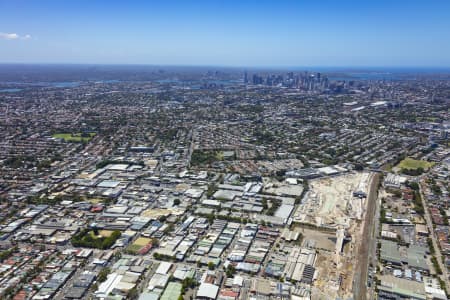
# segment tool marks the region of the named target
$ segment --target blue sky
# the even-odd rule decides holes
[[[0,0],[0,63],[59,63],[193,65],[238,66],[373,66],[450,67],[450,0],[420,1],[408,0],[344,1],[312,0],[282,1],[247,0],[201,1],[190,0],[178,1],[126,1],[78,0],[40,1]]]

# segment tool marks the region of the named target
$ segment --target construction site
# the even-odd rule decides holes
[[[370,177],[370,173],[350,173],[339,176],[316,179],[309,181],[310,189],[305,196],[298,208],[293,217],[295,222],[337,230],[339,228],[349,228],[352,220],[361,220],[363,216],[364,210],[366,203],[365,201]]]
[[[367,194],[372,177],[371,173],[364,172],[362,173],[350,173],[340,176],[315,179],[309,182],[310,189],[303,199],[293,216],[296,229],[302,233],[305,242],[315,241],[316,254],[315,267],[315,280],[311,288],[312,299],[334,299],[338,298],[347,299],[353,297],[353,286],[356,269],[354,267],[357,263],[355,259],[358,255],[363,229],[363,221],[367,206]]]

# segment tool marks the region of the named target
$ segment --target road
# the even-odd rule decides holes
[[[375,214],[378,201],[377,193],[379,184],[380,174],[376,173],[371,178],[369,190],[367,197],[367,209],[364,220],[364,225],[360,243],[358,250],[357,261],[355,268],[355,275],[353,289],[354,299],[359,299],[363,300],[367,299],[367,284],[369,256],[369,251],[374,242],[374,221],[377,217]]]
[[[425,213],[425,218],[430,235],[433,245],[435,251],[434,255],[443,273],[441,277],[442,280],[444,280],[447,291],[450,291],[450,287],[448,274],[447,267],[443,264],[441,251],[434,232],[432,220],[430,215],[425,196],[423,193],[423,189],[422,188],[423,182],[421,182],[420,187],[420,193]]]

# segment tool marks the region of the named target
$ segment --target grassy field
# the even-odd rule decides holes
[[[99,236],[103,237],[107,237],[111,236],[111,235],[113,231],[109,230],[101,230],[97,233],[99,233]],[[93,231],[90,231],[91,236],[94,238],[98,238],[99,237],[95,235]]]
[[[150,238],[140,237],[138,238],[137,238],[133,244],[140,246],[144,246],[150,243],[151,243],[152,240]]]
[[[398,168],[403,169],[412,169],[414,170],[420,168],[426,170],[433,166],[435,164],[434,163],[421,160],[417,160],[410,158],[406,158],[400,162],[397,166]]]
[[[139,238],[135,240],[132,244],[127,247],[127,250],[134,253],[138,253],[141,249],[152,242],[152,239],[143,237],[139,237]]]
[[[111,230],[100,230],[99,234],[104,237],[107,237],[112,236],[110,235],[114,232]]]
[[[136,244],[133,244],[129,245],[126,249],[126,250],[135,254],[139,252],[140,249],[142,249],[142,246],[134,245]]]
[[[92,204],[96,204],[103,203],[103,199],[97,198],[90,198],[86,200]]]
[[[97,133],[89,133],[88,136],[83,136],[82,133],[73,133],[75,134],[67,133],[58,133],[52,135],[53,138],[64,139],[65,142],[87,142],[91,140],[96,134]]]
[[[193,165],[197,165],[210,164],[216,162],[216,161],[231,160],[235,159],[236,155],[234,151],[230,150],[225,151],[219,150],[205,150],[195,149],[192,154],[191,159],[191,164]],[[228,152],[232,152],[231,155],[224,155]]]

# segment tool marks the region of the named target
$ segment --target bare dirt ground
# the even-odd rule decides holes
[[[296,231],[300,232],[302,234],[304,242],[308,240],[314,240],[316,244],[316,249],[323,249],[327,251],[333,252],[335,248],[335,234],[326,232],[322,232],[317,230],[300,227],[297,227]]]
[[[368,257],[368,243],[363,236],[368,236],[371,227],[375,205],[366,206],[372,199],[373,188],[369,189],[369,184],[373,187],[372,174],[368,173],[352,173],[339,176],[312,180],[310,184],[312,201],[306,204],[304,212],[316,216],[316,226],[324,225],[330,228],[343,229],[352,239],[344,245],[342,253],[336,252],[336,232],[326,232],[314,229],[298,226],[297,230],[301,232],[305,242],[309,239],[314,240],[317,251],[316,268],[317,276],[312,288],[312,299],[347,299],[351,298],[358,299],[365,299]],[[368,199],[360,199],[352,195],[357,191],[368,193]],[[357,280],[358,276],[363,278]]]
[[[294,215],[294,219],[299,222],[313,224],[319,226],[327,226],[336,228],[340,226],[344,228],[348,228],[353,219],[361,219],[363,215],[366,201],[353,196],[353,192],[362,191],[367,192],[369,177],[369,173],[350,173],[339,176],[326,178],[315,179],[310,181],[310,190],[302,205],[300,205]]]

